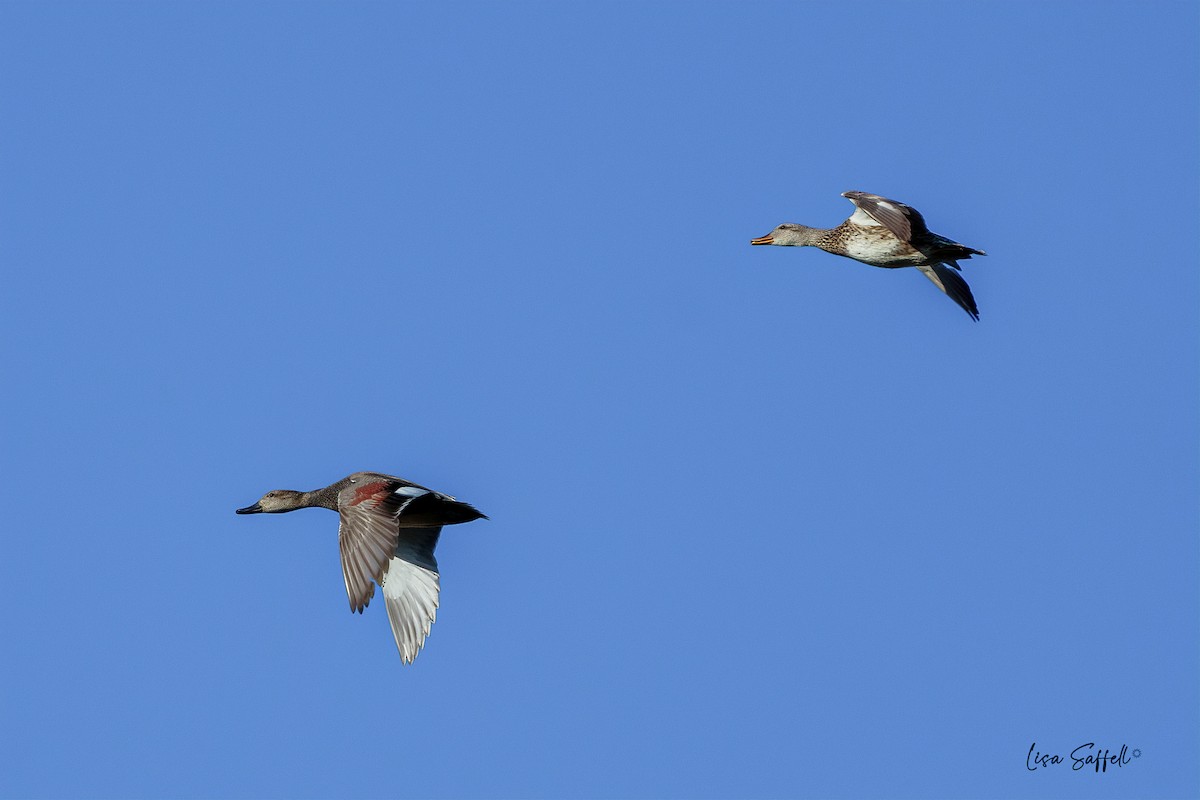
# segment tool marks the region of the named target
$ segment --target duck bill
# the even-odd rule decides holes
[[[753,245],[774,245],[773,236],[769,234],[764,236],[753,239],[749,242]]]
[[[236,509],[236,514],[250,514],[263,512],[261,504],[257,502],[256,503],[248,507]]]

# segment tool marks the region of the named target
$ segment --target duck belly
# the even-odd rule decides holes
[[[916,265],[921,261],[921,254],[909,245],[894,239],[859,239],[845,242],[843,254],[858,261],[882,268],[896,268]]]

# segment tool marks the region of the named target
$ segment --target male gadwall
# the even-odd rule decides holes
[[[398,477],[369,472],[358,472],[322,489],[309,492],[286,490],[269,491],[256,504],[235,510],[237,514],[280,513],[312,506],[338,511],[340,519],[338,539],[345,584],[352,612],[361,613],[375,593],[374,583],[381,585],[393,634],[404,664],[411,663],[416,657],[434,621],[439,603],[439,577],[434,552],[442,527],[487,517],[470,505]]]
[[[833,229],[819,229],[791,223],[781,224],[768,235],[751,240],[751,245],[812,246],[874,266],[885,268],[916,267],[940,289],[958,304],[975,320],[979,319],[978,308],[968,285],[958,273],[957,260],[969,259],[974,255],[987,255],[983,251],[968,247],[929,231],[921,214],[911,206],[876,195],[857,191],[847,191],[842,194],[856,205],[856,211],[845,221]]]

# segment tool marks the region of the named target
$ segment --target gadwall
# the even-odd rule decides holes
[[[812,246],[874,266],[885,268],[916,267],[940,289],[958,304],[975,320],[979,320],[979,312],[969,286],[958,273],[957,261],[986,253],[953,241],[929,231],[921,214],[911,206],[876,195],[857,191],[847,191],[842,194],[856,205],[856,211],[845,221],[833,229],[820,229],[789,223],[781,224],[768,235],[751,240],[751,245]]]
[[[314,506],[337,511],[340,515],[339,544],[343,574],[352,612],[361,613],[375,593],[375,582],[381,586],[396,644],[405,665],[413,662],[431,629],[439,603],[439,576],[434,552],[442,527],[487,517],[470,505],[398,477],[369,472],[357,472],[323,489],[307,492],[276,490],[266,493],[256,504],[235,510],[237,514],[280,513]]]

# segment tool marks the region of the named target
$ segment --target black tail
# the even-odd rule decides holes
[[[959,243],[936,234],[932,234],[932,240],[918,249],[932,261],[944,261],[952,263],[956,260],[963,259],[970,259],[972,255],[987,256],[986,252]]]
[[[937,258],[950,263],[955,269],[959,269],[953,262],[960,259],[969,259],[974,255],[987,256],[986,252],[972,248],[957,243],[954,243],[939,250],[937,254]]]
[[[401,511],[398,520],[401,527],[432,527],[469,522],[486,516],[469,504],[457,501],[436,492],[431,492],[412,499]]]

